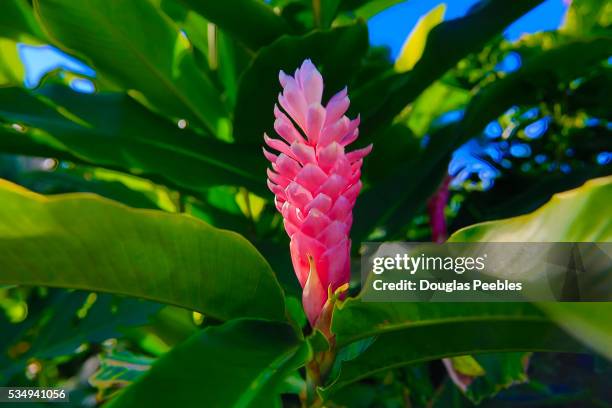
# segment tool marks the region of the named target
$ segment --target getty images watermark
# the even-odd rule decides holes
[[[485,301],[612,301],[612,243],[449,243],[445,244],[395,242],[391,243],[365,243],[362,249],[361,270],[363,292],[362,301]]]

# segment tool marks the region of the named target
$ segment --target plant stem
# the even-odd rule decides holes
[[[312,361],[309,362],[306,366],[306,390],[305,397],[303,401],[303,407],[316,408],[323,406],[323,402],[317,391],[317,387],[322,386],[324,383],[335,360],[336,355],[335,344],[335,339],[333,338],[328,339],[330,346],[328,350],[316,353]]]

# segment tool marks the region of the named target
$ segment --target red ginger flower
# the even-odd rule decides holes
[[[350,242],[349,234],[352,223],[352,210],[362,185],[360,178],[363,159],[371,150],[372,146],[348,152],[344,148],[358,138],[359,117],[351,121],[345,114],[349,106],[346,88],[334,95],[325,106],[321,105],[323,90],[323,78],[311,61],[307,59],[292,77],[280,70],[279,79],[283,90],[278,99],[280,106],[275,105],[274,112],[275,118],[274,129],[283,140],[271,138],[264,134],[265,143],[280,154],[276,155],[264,149],[264,155],[272,164],[272,170],[268,169],[268,186],[275,195],[276,208],[283,216],[285,229],[290,238],[290,250],[294,270],[303,289],[303,306],[310,323],[314,326],[330,294],[350,280]]]

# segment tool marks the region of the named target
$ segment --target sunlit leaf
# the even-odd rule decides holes
[[[548,203],[532,213],[509,219],[479,224],[459,230],[448,240],[458,242],[612,242],[612,223],[609,212],[609,204],[612,200],[612,177],[593,179],[579,188],[555,195]],[[539,305],[574,336],[605,355],[611,358],[609,345],[612,338],[612,325],[609,318],[612,308],[610,303],[550,303]]]
[[[402,47],[399,55],[395,62],[395,70],[400,73],[408,71],[412,69],[422,56],[426,46],[428,36],[430,31],[444,20],[444,16],[446,9],[446,3],[441,3],[422,16],[420,18],[413,29],[407,37]]]
[[[535,211],[525,215],[504,220],[494,221],[478,224],[461,229],[448,238],[450,242],[607,242],[612,241],[612,220],[609,216],[609,204],[612,200],[612,176],[591,180],[576,189],[554,195],[550,201]]]
[[[252,316],[280,320],[285,319],[283,294],[267,262],[245,239],[235,233],[214,228],[192,217],[147,210],[136,210],[90,194],[72,194],[47,197],[35,194],[6,181],[0,181],[0,200],[3,204],[0,213],[0,270],[0,284],[38,285],[90,290],[134,296],[180,306],[220,319]]]
[[[18,50],[18,46],[16,42],[12,40],[0,37],[0,86],[22,85],[25,77],[25,70],[22,62],[19,57]]]

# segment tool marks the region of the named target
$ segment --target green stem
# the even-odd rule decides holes
[[[316,353],[312,361],[309,362],[306,366],[306,394],[303,402],[303,406],[309,408],[318,408],[323,406],[323,402],[317,391],[317,387],[322,386],[324,383],[335,360],[336,355],[334,338],[328,339],[330,343],[330,348],[329,350]]]

